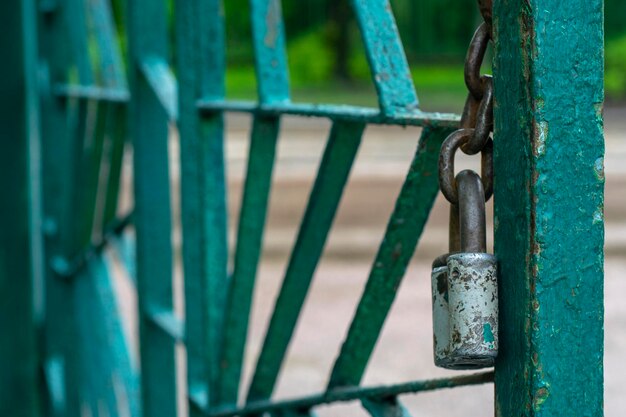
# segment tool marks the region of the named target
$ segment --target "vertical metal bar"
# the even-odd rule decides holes
[[[266,118],[255,116],[252,132],[245,188],[240,216],[235,260],[224,325],[224,340],[222,352],[222,369],[219,403],[236,404],[239,387],[253,293],[260,255],[270,190],[279,126],[279,119],[274,117]]]
[[[6,197],[0,206],[0,326],[3,334],[0,343],[0,415],[27,417],[39,416],[39,388],[38,371],[39,361],[37,349],[35,303],[35,284],[35,270],[40,269],[41,265],[35,266],[35,262],[41,262],[41,248],[35,246],[41,241],[34,236],[36,225],[41,223],[38,201],[34,194],[39,183],[36,178],[38,161],[35,157],[39,144],[39,116],[37,82],[37,41],[35,4],[32,0],[27,0],[20,2],[3,2],[0,8],[0,26],[5,30],[0,42],[0,48],[10,65],[3,66],[0,79],[0,165],[0,187]]]
[[[223,123],[222,112],[216,112],[201,118],[195,102],[201,97],[224,99],[225,42],[223,7],[221,0],[178,2],[176,11],[177,21],[177,45],[179,88],[179,126],[181,150],[181,214],[183,237],[183,261],[185,292],[185,328],[187,355],[187,382],[190,395],[206,395],[208,404],[214,404],[219,384],[219,353],[224,304],[226,295],[228,248]]]
[[[378,94],[379,103],[382,113],[389,116],[400,116],[415,112],[418,108],[418,100],[411,74],[395,21],[389,0],[351,0],[357,19],[369,62],[372,78]]]
[[[173,310],[172,279],[172,250],[171,233],[170,182],[168,164],[168,119],[155,93],[144,76],[141,66],[144,59],[149,56],[167,57],[167,19],[165,2],[148,0],[129,2],[128,25],[130,54],[129,63],[131,94],[129,127],[134,147],[135,222],[137,238],[137,279],[139,315],[141,371],[142,408],[144,417],[177,416],[175,357],[174,346],[170,338],[153,325],[149,318],[150,310]]]
[[[328,386],[329,390],[337,387],[358,385],[364,373],[371,354],[374,348],[385,320],[395,298],[397,290],[416,247],[438,191],[437,173],[438,151],[450,130],[424,128],[416,153],[388,224],[386,232],[372,266],[367,283],[349,330],[333,369]]]
[[[61,281],[53,268],[55,259],[66,256],[74,238],[74,229],[66,224],[72,207],[74,175],[73,143],[68,121],[67,102],[58,99],[53,93],[51,86],[57,83],[64,83],[68,81],[71,52],[66,27],[68,20],[67,3],[55,3],[39,20],[39,42],[41,46],[41,58],[42,74],[47,74],[47,83],[42,83],[41,98],[41,141],[43,209],[45,241],[45,305],[44,346],[46,382],[50,400],[50,416],[76,417],[80,415],[79,394],[79,382],[77,378],[77,355],[75,349],[75,314],[73,310],[74,286]]]
[[[496,415],[553,416],[567,411],[568,416],[603,416],[603,240],[604,236],[603,195],[604,182],[603,163],[604,150],[602,113],[603,99],[603,2],[599,0],[571,0],[566,3],[548,0],[494,2],[495,48],[494,62],[495,102],[495,250],[499,260],[500,328],[500,350],[495,369]]]
[[[281,367],[314,273],[320,258],[354,159],[360,143],[364,125],[360,123],[349,123],[335,121],[327,144],[291,256],[283,282],[257,363],[255,373],[248,393],[247,402],[266,399],[271,396]]]
[[[236,404],[238,395],[254,287],[260,257],[277,142],[280,128],[280,118],[275,116],[265,117],[255,115],[251,136],[247,171],[238,230],[234,266],[225,313],[223,342],[220,363],[222,367],[217,403],[222,404]],[[260,104],[269,104],[289,101],[288,73],[283,22],[280,0],[251,0],[251,14],[257,85]]]

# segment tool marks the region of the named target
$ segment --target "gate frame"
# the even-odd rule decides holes
[[[603,0],[570,0],[566,5],[556,0],[507,0],[494,2],[495,53],[494,58],[495,104],[494,160],[495,184],[495,249],[500,265],[500,350],[495,369],[496,416],[556,416],[567,410],[567,416],[603,416],[603,254],[604,230],[603,197],[604,190],[603,87]]]
[[[41,240],[38,231],[41,214],[37,187],[39,170],[37,154],[39,147],[39,100],[37,86],[37,45],[34,0],[24,0],[19,2],[3,2],[0,6],[0,25],[5,29],[0,44],[0,50],[4,51],[5,62],[0,73],[0,92],[4,99],[0,108],[0,168],[0,186],[5,196],[0,204],[0,327],[2,334],[0,341],[0,414],[19,417],[35,417],[41,411],[38,378],[39,353],[38,348],[38,326],[42,318],[39,294],[35,290],[37,279],[41,279],[38,269],[41,265]]]
[[[603,200],[603,0],[569,0],[567,9],[558,0],[502,0],[494,2],[495,164],[495,250],[500,262],[500,351],[495,370],[496,416],[553,416],[567,409],[570,416],[603,416],[603,251],[604,227]],[[125,94],[96,97],[100,91],[78,89],[72,93],[83,99],[129,102],[134,115],[130,131],[138,148],[136,186],[140,202],[137,208],[139,294],[144,385],[144,416],[176,414],[174,344],[184,341],[199,355],[188,363],[191,413],[202,414],[204,405],[231,401],[236,394],[236,382],[211,399],[221,371],[217,369],[219,331],[205,323],[221,323],[219,282],[196,280],[187,290],[187,311],[200,312],[197,322],[177,322],[171,311],[171,251],[169,232],[169,207],[156,211],[147,201],[170,202],[166,189],[151,195],[150,187],[167,176],[167,125],[179,119],[185,121],[183,157],[193,163],[184,165],[187,188],[181,192],[188,197],[183,209],[200,227],[225,236],[225,199],[223,185],[223,110],[255,113],[257,136],[275,141],[281,113],[349,119],[350,123],[410,123],[411,110],[417,105],[407,88],[394,84],[401,76],[376,84],[381,97],[381,115],[365,111],[353,114],[345,108],[296,106],[289,102],[281,74],[259,71],[260,102],[248,106],[224,101],[223,23],[219,0],[186,0],[178,5],[179,66],[191,68],[180,82],[182,99],[176,104],[178,94],[167,60],[165,8],[155,2],[144,0],[129,15],[131,89],[135,94],[129,99]],[[41,2],[37,11],[33,0],[1,6],[12,23],[8,26],[19,46],[4,48],[15,54],[15,65],[4,70],[6,85],[16,78],[24,100],[8,125],[15,142],[5,142],[18,176],[3,175],[4,188],[23,191],[8,209],[3,247],[24,249],[24,256],[10,257],[15,263],[0,265],[3,280],[10,275],[21,277],[12,288],[23,320],[10,322],[8,342],[18,341],[19,352],[0,344],[24,384],[33,388],[11,399],[16,406],[30,405],[25,415],[36,415],[38,388],[44,388],[54,416],[78,416],[77,365],[73,356],[75,333],[72,285],[59,279],[58,255],[70,256],[81,249],[73,246],[70,190],[64,190],[72,178],[71,141],[59,95],[48,83],[65,79],[67,50],[65,30],[80,44],[84,27],[67,28],[62,25],[80,15],[75,1]],[[196,251],[186,253],[185,266],[198,266],[197,276],[225,276],[226,240],[210,241],[197,230],[185,224]],[[38,271],[45,275],[46,316],[40,333],[36,334],[35,280]],[[279,43],[268,49],[257,39],[258,64],[273,58],[282,69],[284,41],[279,35]],[[41,162],[47,182],[39,184],[32,146],[38,145],[37,128],[41,127]],[[80,82],[90,84],[85,51],[79,52]],[[380,2],[363,7],[361,19],[381,16]],[[372,414],[403,411],[395,402],[368,409]],[[216,66],[195,58],[195,48],[219,59]],[[358,380],[369,356],[364,352],[351,376]],[[405,91],[399,107],[386,98],[395,91]],[[374,67],[387,64],[370,48],[370,61]],[[278,0],[251,0],[254,7],[265,8]],[[447,121],[432,119],[418,121],[428,128]],[[368,400],[355,386],[352,399]],[[46,255],[37,252],[46,232]],[[39,208],[36,198],[39,192],[48,197]],[[256,20],[257,36],[265,29],[263,21]],[[284,413],[300,414],[298,403]],[[232,369],[230,379],[238,380],[240,369]],[[310,397],[307,401],[320,405],[324,399]],[[368,346],[375,342],[377,334],[368,335]],[[216,198],[192,199],[199,193]],[[37,73],[49,78],[37,84]],[[377,36],[365,41],[371,48]],[[253,250],[246,256],[259,258]]]

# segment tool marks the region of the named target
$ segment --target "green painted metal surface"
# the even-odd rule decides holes
[[[283,282],[256,367],[247,398],[247,402],[269,398],[271,395],[300,313],[323,249],[354,159],[360,143],[364,125],[334,122],[320,166],[287,268]]]
[[[386,401],[395,407],[391,399],[397,395],[423,392],[438,389],[444,389],[483,384],[493,381],[493,372],[485,372],[446,378],[415,381],[391,385],[385,385],[369,387],[345,387],[341,389],[325,392],[320,394],[285,400],[269,400],[259,401],[242,408],[232,407],[226,408],[216,408],[215,411],[205,412],[212,417],[229,417],[239,415],[257,415],[263,412],[283,412],[287,410],[308,410],[315,406],[340,402],[347,402],[357,400],[371,400],[380,403]],[[192,407],[196,407],[201,410],[205,410],[206,404],[200,401],[196,401],[192,398]]]
[[[344,386],[351,386],[359,384],[396,294],[409,262],[412,257],[438,191],[438,184],[432,180],[437,175],[438,152],[442,142],[450,132],[446,130],[432,130],[426,127],[423,131],[412,163],[390,219],[380,247],[372,266],[366,287],[360,301],[346,338],[334,366],[329,383],[329,389]]]
[[[236,404],[238,395],[240,382],[255,280],[261,253],[262,240],[270,192],[271,181],[279,129],[279,119],[275,117],[261,117],[255,117],[250,140],[250,153],[238,230],[237,245],[231,284],[225,315],[223,343],[220,362],[223,369],[218,390],[221,394],[219,403]]]
[[[401,115],[413,113],[418,107],[418,101],[411,75],[390,5],[389,0],[352,0],[351,3],[358,22],[369,62],[372,78],[377,90],[381,112],[386,115]]]
[[[78,416],[82,411],[105,412],[110,416],[138,414],[137,367],[132,365],[127,341],[121,330],[121,317],[112,287],[110,269],[102,266],[105,247],[113,235],[122,233],[129,219],[119,221],[116,217],[122,155],[125,135],[125,111],[118,90],[124,88],[122,58],[114,33],[110,4],[101,2],[56,2],[42,5],[39,10],[40,67],[41,135],[43,214],[40,219],[41,229],[45,235],[45,264],[41,265],[45,272],[45,320],[42,324],[42,369],[46,416]],[[107,67],[102,69],[96,65],[85,45],[92,37],[97,27],[95,50]],[[106,88],[117,88],[112,93]]]
[[[197,111],[196,102],[201,98],[223,99],[225,93],[224,84],[225,70],[224,17],[220,1],[207,1],[190,1],[179,4],[177,8],[177,30],[179,98],[179,126],[181,153],[181,217],[183,238],[182,249],[185,289],[185,326],[187,357],[187,382],[189,394],[202,396],[213,405],[217,402],[220,370],[221,331],[228,285],[227,261],[228,255],[224,139],[224,123],[222,111],[217,111],[203,116]],[[199,28],[203,28],[211,35],[206,37]]]
[[[602,246],[603,240],[602,35],[602,1],[569,0],[567,8],[555,0],[504,0],[495,4],[495,249],[500,260],[501,352],[495,371],[376,387],[359,385],[436,196],[438,150],[444,137],[459,125],[458,115],[422,112],[388,0],[351,0],[378,97],[378,108],[291,102],[281,0],[249,0],[258,92],[257,102],[225,100],[225,21],[222,0],[187,0],[173,3],[174,22],[168,21],[168,2],[148,0],[126,1],[127,49],[121,45],[109,0],[48,0],[36,5],[29,0],[2,7],[18,45],[10,50],[18,65],[4,70],[3,88],[18,89],[20,115],[2,124],[14,141],[3,141],[0,157],[14,175],[0,180],[15,198],[5,205],[0,277],[3,316],[19,314],[19,321],[7,321],[15,343],[0,342],[1,361],[15,364],[8,375],[26,387],[16,398],[29,406],[20,414],[0,395],[0,414],[35,416],[177,416],[182,393],[188,401],[189,415],[223,417],[239,415],[310,416],[319,405],[358,400],[370,416],[409,416],[398,395],[495,381],[497,415],[602,415]],[[357,154],[364,130],[369,124],[423,127],[415,154],[368,277],[367,282],[324,392],[287,400],[274,400],[272,395]],[[262,255],[265,226],[281,122],[283,116],[325,118],[333,124],[249,387],[241,387],[255,281]],[[229,270],[225,113],[248,113],[252,119],[247,169],[232,266]],[[135,363],[123,327],[112,270],[122,265],[136,285],[139,327],[139,363]],[[174,312],[174,228],[171,184],[181,189],[182,263],[185,313]],[[132,144],[135,210],[118,214],[123,157]],[[180,183],[171,174],[169,150],[177,128],[180,147]],[[180,382],[175,352],[177,343],[186,353],[186,384]],[[14,385],[2,375],[0,388]],[[136,239],[125,231],[133,223]]]
[[[173,312],[173,260],[171,235],[172,221],[170,202],[170,180],[168,152],[169,122],[171,115],[168,110],[166,95],[155,91],[155,73],[152,69],[168,56],[168,44],[166,35],[167,19],[165,4],[152,1],[128,3],[129,63],[129,82],[131,98],[129,108],[129,131],[133,145],[134,186],[137,271],[137,296],[139,323],[142,413],[146,416],[176,416],[177,412],[174,343],[168,335],[155,325],[153,316],[166,312]]]
[[[495,250],[500,262],[500,334],[501,352],[496,367],[496,415],[550,416],[566,414],[570,416],[603,416],[603,183],[603,158],[604,152],[602,115],[603,91],[602,79],[603,59],[602,1],[572,1],[564,8],[562,2],[548,0],[512,1],[494,2],[494,22],[496,34],[494,66],[495,92]]]
[[[45,234],[45,309],[43,364],[49,411],[52,416],[78,416],[80,406],[78,357],[74,341],[76,337],[76,326],[72,300],[76,299],[74,287],[59,279],[60,274],[56,271],[65,269],[75,254],[71,247],[76,231],[73,224],[74,214],[71,209],[75,197],[73,187],[76,182],[74,171],[74,155],[76,147],[73,141],[81,138],[72,134],[76,127],[76,100],[59,100],[51,87],[57,83],[67,83],[75,62],[69,42],[66,26],[70,19],[66,4],[57,4],[54,8],[47,10],[44,16],[37,16],[41,23],[38,32],[41,49],[42,70],[46,76],[46,89],[41,92],[42,169],[43,219]]]
[[[4,29],[4,34],[0,42],[0,50],[4,51],[7,60],[11,65],[3,66],[0,79],[0,95],[11,100],[0,100],[0,186],[5,194],[0,205],[0,327],[2,334],[0,343],[0,415],[23,417],[34,417],[39,415],[40,397],[38,375],[39,356],[37,327],[41,318],[36,310],[36,285],[37,263],[41,263],[41,242],[33,232],[38,223],[34,222],[41,214],[36,192],[38,161],[32,158],[39,146],[39,115],[35,65],[37,57],[37,46],[34,1],[3,3],[0,7],[0,24]]]

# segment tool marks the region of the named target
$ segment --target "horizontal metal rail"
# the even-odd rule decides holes
[[[166,60],[161,57],[155,55],[151,55],[143,59],[140,64],[141,71],[149,84],[156,97],[171,121],[176,121],[178,118],[178,90],[177,81],[171,68]]]
[[[220,111],[227,112],[250,113],[261,115],[276,116],[287,115],[320,118],[328,118],[333,120],[359,122],[370,124],[387,125],[449,127],[457,127],[460,119],[459,115],[450,113],[426,112],[419,110],[396,115],[384,115],[378,108],[361,106],[303,103],[284,103],[262,104],[252,101],[200,99],[196,104],[200,111],[206,113],[212,113]],[[126,103],[129,99],[128,90],[79,85],[57,85],[54,90],[57,96],[67,98],[77,98]],[[169,113],[173,113],[170,109]]]
[[[132,223],[132,212],[122,217],[114,220],[104,228],[104,232],[99,240],[90,244],[71,260],[58,256],[52,259],[52,267],[55,273],[61,278],[68,279],[75,278],[78,273],[83,269],[92,258],[103,250],[113,238],[119,235],[124,231],[126,227]]]
[[[128,90],[121,88],[114,88],[84,85],[58,84],[53,87],[53,93],[60,98],[71,98],[122,103],[126,103],[131,99]]]
[[[163,331],[166,336],[170,337],[172,341],[179,343],[185,343],[185,322],[180,318],[171,310],[158,307],[149,307],[146,312],[146,316],[150,322]]]
[[[252,402],[241,408],[232,407],[207,410],[206,403],[206,396],[201,393],[189,397],[190,405],[203,412],[209,417],[228,417],[249,415],[282,410],[307,410],[315,406],[338,402],[345,402],[364,399],[388,399],[404,394],[416,393],[463,386],[478,385],[493,382],[493,371],[484,372],[446,378],[423,380],[391,385],[368,387],[349,387],[333,389],[327,392],[305,397],[280,401],[264,400]]]
[[[198,108],[202,111],[209,113],[221,111],[247,113],[274,116],[286,115],[327,118],[338,121],[360,122],[369,124],[390,125],[402,125],[442,127],[457,127],[460,119],[456,114],[432,112],[424,112],[420,110],[415,110],[411,112],[391,115],[385,115],[377,108],[359,106],[301,103],[283,103],[261,104],[252,101],[218,100],[202,99],[197,102]]]

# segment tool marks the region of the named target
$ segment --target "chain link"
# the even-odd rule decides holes
[[[493,129],[493,78],[489,75],[481,75],[480,72],[491,37],[491,10],[492,0],[479,0],[480,11],[485,21],[478,27],[471,41],[466,57],[464,71],[465,82],[469,92],[461,118],[460,129],[454,132],[446,139],[442,145],[439,158],[439,181],[441,190],[448,201],[454,205],[458,205],[458,192],[454,169],[454,159],[458,149],[469,155],[481,154],[481,178],[485,193],[485,201],[491,197],[493,189],[493,143],[490,135]]]

